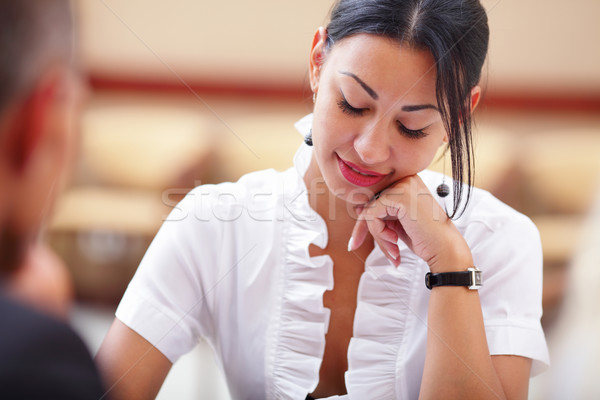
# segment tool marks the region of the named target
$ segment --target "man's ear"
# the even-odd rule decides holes
[[[481,96],[481,87],[477,85],[472,88],[471,93],[471,112],[473,112],[479,103]]]
[[[311,49],[309,61],[309,71],[310,83],[313,93],[317,93],[320,79],[320,69],[325,59],[325,52],[327,49],[327,33],[325,27],[319,27],[315,33]]]
[[[9,157],[9,162],[13,168],[17,173],[21,173],[26,169],[31,158],[42,141],[47,125],[59,83],[58,76],[53,74],[41,80],[26,97],[13,108],[11,114],[6,117],[11,119],[7,125],[6,140],[6,156]]]

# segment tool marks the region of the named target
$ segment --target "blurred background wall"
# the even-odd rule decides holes
[[[73,2],[80,33],[81,64],[89,82],[90,97],[82,119],[81,158],[71,186],[61,199],[50,227],[50,242],[63,255],[73,274],[80,306],[75,318],[94,351],[105,332],[111,315],[144,252],[168,212],[189,189],[198,184],[234,180],[248,171],[265,168],[286,169],[301,139],[292,124],[311,109],[307,77],[307,59],[315,28],[326,23],[332,0],[275,1],[125,0],[78,0]],[[560,342],[552,336],[553,328],[560,322],[562,305],[570,293],[581,289],[569,279],[575,269],[598,268],[600,263],[577,266],[574,261],[585,246],[582,231],[600,187],[600,2],[589,0],[520,0],[484,0],[491,31],[490,51],[483,79],[485,95],[477,112],[477,183],[534,220],[540,229],[544,250],[544,325],[550,340]],[[532,398],[548,398],[549,384],[541,378],[532,390]],[[202,397],[188,379],[185,393]],[[187,371],[200,369],[195,356]],[[213,398],[226,396],[218,384]],[[443,169],[439,162],[431,168]]]
[[[303,85],[308,53],[315,28],[326,23],[326,15],[333,3],[329,0],[307,0],[300,2],[285,2],[274,0],[213,2],[184,0],[165,2],[141,0],[118,1],[110,0],[101,1],[81,0],[79,5],[84,63],[93,77],[130,82],[145,82],[178,83],[178,75],[191,85],[200,84],[211,86],[264,86],[297,89]],[[499,93],[536,91],[536,95],[547,94],[596,97],[600,89],[600,53],[596,47],[600,35],[600,2],[587,0],[574,0],[567,2],[556,0],[526,0],[520,1],[484,0],[491,30],[489,77],[490,88]]]

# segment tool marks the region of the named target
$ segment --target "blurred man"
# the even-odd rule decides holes
[[[41,227],[70,166],[74,147],[79,99],[77,75],[73,66],[73,30],[68,0],[1,0],[0,5],[0,399],[100,399],[103,393],[96,369],[84,344],[68,326],[56,316],[65,316],[70,296],[70,284],[62,264],[39,240]]]

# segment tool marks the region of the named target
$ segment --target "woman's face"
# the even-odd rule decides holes
[[[421,171],[430,164],[440,145],[448,139],[437,106],[435,83],[436,71],[434,60],[428,51],[414,49],[385,38],[368,34],[359,34],[341,40],[324,54],[325,31],[321,29],[317,34],[311,55],[310,79],[313,91],[317,93],[315,105],[312,131],[315,162],[330,191],[351,204],[363,204],[371,199],[373,195],[401,179]]]

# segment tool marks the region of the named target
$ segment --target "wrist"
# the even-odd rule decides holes
[[[474,265],[472,254],[465,240],[461,235],[459,240],[447,241],[445,245],[439,247],[440,250],[432,257],[427,260],[429,268],[432,273],[451,272],[457,272],[464,271],[468,268]]]
[[[474,265],[472,254],[469,246],[464,238],[455,226],[450,222],[451,231],[445,234],[440,236],[436,244],[430,248],[437,250],[433,256],[426,260],[432,273],[451,272],[457,272],[464,271],[468,268]]]
[[[452,272],[457,272],[464,271],[468,268],[474,265],[472,256],[469,251],[469,254],[457,255],[453,256],[449,255],[440,255],[431,260],[428,263],[431,273]]]

